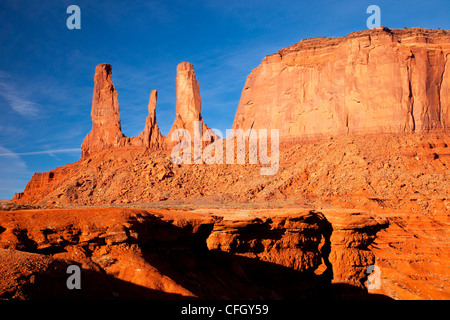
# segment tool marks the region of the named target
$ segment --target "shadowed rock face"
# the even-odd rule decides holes
[[[280,129],[280,136],[308,137],[312,136],[360,133],[429,131],[435,129],[448,128],[450,124],[449,101],[449,86],[450,72],[448,66],[450,51],[450,35],[441,31],[419,29],[403,30],[392,30],[382,27],[377,29],[355,32],[341,38],[321,38],[307,39],[264,58],[260,66],[254,69],[248,77],[241,96],[233,127],[245,129],[274,128]]]
[[[0,212],[0,298],[27,299],[70,298],[144,298],[156,299],[181,298],[236,299],[263,298],[278,299],[325,298],[330,297],[332,266],[328,262],[329,251],[322,250],[330,240],[329,223],[322,213],[303,209],[277,210],[202,210],[185,211],[163,210],[109,209],[74,209]],[[351,272],[367,266],[367,247],[371,241],[362,242],[360,237],[346,237],[347,241],[356,243],[359,249],[355,251],[331,240],[328,244],[342,258],[338,267],[346,269],[347,274],[357,274],[357,279],[345,277],[339,280],[364,280],[366,274]],[[81,279],[84,290],[74,292],[65,288],[67,266],[73,264],[81,266]],[[358,223],[346,223],[346,230],[353,231],[359,228],[361,236],[367,235],[373,227],[382,225],[373,222],[368,215],[358,215]],[[336,216],[348,221],[349,213],[337,211],[333,217],[334,221]],[[356,268],[352,263],[355,259],[362,262]]]

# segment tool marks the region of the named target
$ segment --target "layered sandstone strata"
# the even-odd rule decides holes
[[[353,133],[400,132],[426,131],[450,127],[449,97],[450,79],[449,59],[450,51],[450,35],[444,31],[428,30],[417,28],[409,30],[392,30],[382,27],[370,30],[355,32],[341,38],[321,38],[307,39],[264,58],[262,62],[247,78],[235,117],[233,127],[247,129],[251,128],[280,129],[280,137],[304,137]]]

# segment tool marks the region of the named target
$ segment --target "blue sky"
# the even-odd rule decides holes
[[[222,130],[231,127],[242,89],[247,76],[261,61],[263,57],[306,38],[321,36],[344,36],[351,32],[366,29],[367,7],[373,3],[381,8],[381,24],[391,28],[416,27],[450,29],[450,0],[409,1],[323,1],[209,0],[172,1],[16,0],[0,0],[0,199],[10,199],[15,192],[21,192],[34,172],[42,172],[79,160],[81,143],[92,126],[90,115],[95,65],[106,62],[113,66],[113,80],[118,91],[123,133],[128,136],[136,136],[144,127],[150,90],[158,89],[157,120],[163,134],[167,135],[175,116],[175,80],[177,64],[183,60],[193,63],[201,89],[203,117],[208,126]],[[70,30],[66,28],[67,7],[74,4],[81,8],[81,30]]]

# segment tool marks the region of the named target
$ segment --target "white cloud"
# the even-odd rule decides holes
[[[0,78],[10,78],[10,75],[7,73],[1,70],[0,71]]]
[[[15,193],[22,192],[26,184],[29,180],[31,176],[31,172],[29,171],[25,162],[16,154],[10,150],[4,147],[0,146],[0,154],[9,154],[10,156],[0,158],[0,199],[11,199]]]
[[[3,151],[0,146],[0,157],[15,157],[19,156],[47,154],[52,155],[58,153],[81,153],[80,148],[59,149],[53,150],[46,150],[30,152],[18,153],[13,152],[8,150],[9,149],[3,148],[4,149],[9,151],[7,152],[1,152]]]
[[[43,150],[30,152],[17,153],[0,145],[0,199],[11,199],[14,195],[14,193],[22,192],[33,174],[28,168],[25,162],[21,157],[23,156],[27,156],[47,154],[52,157],[56,157],[55,154],[68,153],[76,153],[80,154],[80,148]]]
[[[24,94],[19,93],[12,85],[4,80],[10,78],[10,75],[5,72],[0,70],[0,94],[9,104],[12,109],[16,112],[24,116],[28,117],[32,117],[37,115],[40,108],[40,105],[25,98]]]

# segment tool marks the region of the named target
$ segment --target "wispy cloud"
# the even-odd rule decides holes
[[[21,192],[24,188],[31,175],[31,173],[27,167],[26,163],[16,154],[10,150],[0,145],[0,154],[11,154],[11,156],[3,158],[0,158],[0,199],[11,199],[15,192]]]
[[[10,78],[10,75],[7,73],[1,70],[0,71],[0,78]]]
[[[22,138],[25,134],[25,131],[23,127],[16,126],[9,123],[5,124],[0,124],[0,136],[2,140],[5,138],[14,137],[14,139]]]
[[[12,109],[16,112],[24,116],[28,117],[32,117],[37,115],[40,108],[39,104],[31,101],[26,98],[16,90],[14,86],[9,83],[6,79],[11,79],[10,75],[5,72],[0,70],[0,94],[9,104]]]
[[[0,152],[3,151],[0,155],[0,157],[5,156],[9,156],[14,157],[21,156],[34,155],[47,154],[51,155],[59,153],[79,153],[81,149],[79,148],[58,149],[56,150],[45,150],[29,152],[19,153],[17,153],[7,150],[10,152],[4,152],[5,148],[1,149],[0,148]]]

